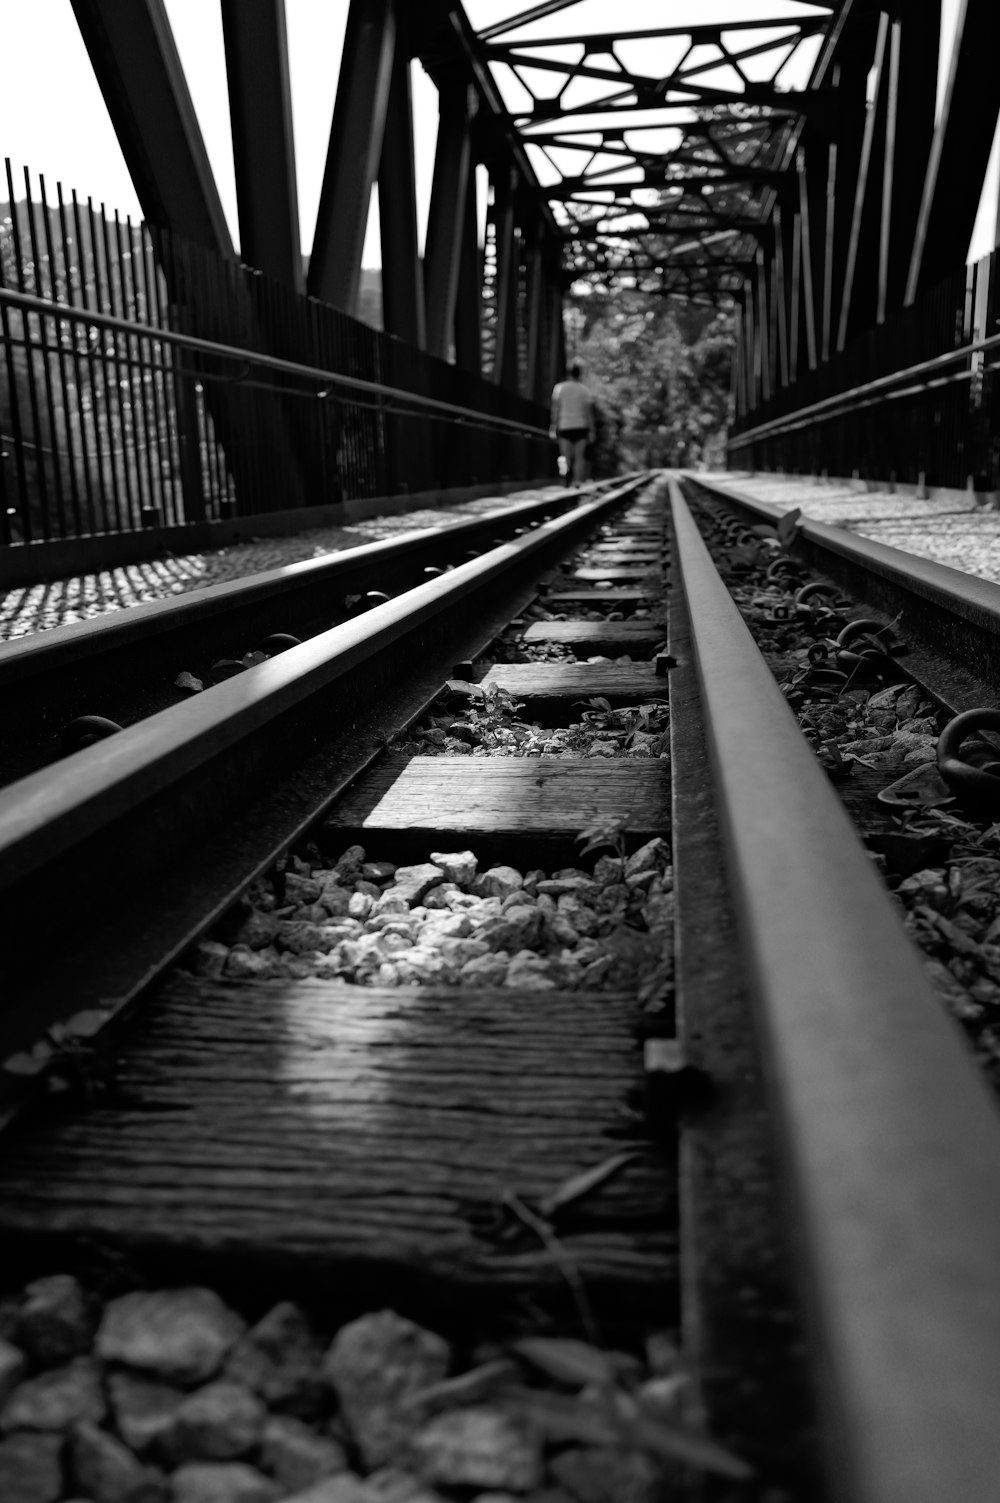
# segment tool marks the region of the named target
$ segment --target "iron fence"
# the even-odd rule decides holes
[[[1000,489],[1000,392],[995,381],[1000,351],[997,277],[1000,265],[996,252],[958,271],[913,303],[854,340],[841,352],[755,406],[730,427],[728,446],[730,467],[850,476],[899,483],[993,491]]]
[[[255,515],[362,498],[532,477],[547,472],[551,463],[545,409],[236,263],[156,228],[134,224],[58,188],[51,204],[43,176],[34,195],[27,169],[19,204],[7,161],[8,210],[0,234],[0,543],[28,542]]]

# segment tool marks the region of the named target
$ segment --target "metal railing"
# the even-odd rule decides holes
[[[545,409],[207,250],[145,225],[137,227],[58,189],[56,205],[49,205],[43,177],[34,197],[25,171],[25,199],[17,204],[8,161],[9,218],[0,223],[0,543],[26,542],[249,516],[360,498],[531,477],[551,468]]]
[[[997,387],[998,261],[996,252],[965,268],[855,340],[841,352],[750,409],[731,426],[728,445],[730,466],[848,476],[989,491],[1000,489],[1000,431]]]

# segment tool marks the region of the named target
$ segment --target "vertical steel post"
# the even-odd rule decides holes
[[[762,402],[769,402],[772,392],[771,380],[770,333],[770,323],[764,253],[759,245],[756,254],[756,273],[754,281],[755,317],[759,343],[759,368]]]
[[[428,350],[447,360],[452,354],[467,189],[471,165],[471,123],[476,107],[476,96],[465,78],[442,77],[439,86],[439,122],[426,241],[424,272]]]
[[[788,342],[788,296],[785,269],[785,227],[780,203],[776,203],[773,212],[773,228],[774,234],[772,294],[776,313],[775,336],[777,351],[777,380],[781,387],[787,386],[791,378]]]
[[[386,331],[422,349],[426,348],[426,323],[423,279],[418,244],[409,48],[404,45],[405,29],[397,37],[387,102],[378,179],[382,266],[383,321]]]
[[[874,324],[878,305],[879,248],[883,217],[882,208],[883,200],[882,185],[885,167],[890,64],[889,49],[890,20],[883,12],[879,18],[874,63],[876,75],[875,100],[867,110],[853,211],[837,343],[838,350],[842,350],[850,337]]]
[[[548,389],[544,399],[547,401],[552,389],[565,372],[566,365],[565,342],[565,330],[563,318],[561,274],[558,261],[556,261],[547,284],[548,315],[547,320],[548,344],[548,364],[546,384]]]
[[[933,139],[941,10],[941,0],[916,0],[906,6],[898,5],[892,20],[890,43],[892,59],[889,108],[893,125],[894,147],[891,157],[891,198],[883,304],[885,313],[902,306],[910,257],[915,237],[923,187]]]
[[[804,149],[800,147],[796,155],[796,165],[799,187],[800,262],[803,314],[802,332],[804,336],[804,349],[800,349],[800,362],[807,364],[809,369],[815,369],[817,364],[816,307],[814,280],[815,260],[807,159]]]
[[[544,232],[540,220],[534,219],[528,244],[527,364],[525,389],[528,396],[537,401],[546,401],[549,394],[541,389],[542,359],[542,346],[544,334],[545,244]]]
[[[464,208],[462,241],[460,250],[455,319],[455,352],[456,364],[480,376],[482,372],[482,340],[481,336],[483,269],[483,259],[478,239],[477,186],[474,164],[470,161]]]
[[[906,304],[961,265],[967,255],[1000,108],[1000,77],[997,70],[995,37],[996,11],[994,0],[961,0],[944,106],[933,139],[918,216],[905,293]]]
[[[301,249],[291,107],[291,93],[284,0],[221,0],[242,259],[302,295],[305,289]]]
[[[796,382],[799,372],[799,358],[801,318],[802,242],[802,225],[800,212],[796,209],[792,216],[790,299],[789,356],[789,383]]]
[[[832,350],[841,348],[840,334],[844,307],[850,300],[848,265],[852,236],[856,188],[859,181],[867,117],[866,91],[868,74],[874,57],[876,30],[871,18],[863,16],[864,29],[842,61],[835,65],[833,89],[836,101],[834,156],[832,259],[830,310],[830,338]]]
[[[355,312],[360,281],[361,260],[372,193],[380,162],[396,39],[396,0],[351,0],[347,23],[334,113],[308,276],[308,293],[349,313]]]
[[[494,181],[494,211],[496,218],[497,303],[494,378],[496,383],[516,392],[518,383],[517,328],[520,248],[516,225],[516,197],[518,178],[514,168],[498,173]]]

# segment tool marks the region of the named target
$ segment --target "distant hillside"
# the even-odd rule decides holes
[[[382,330],[383,323],[381,271],[376,268],[361,270],[359,298],[356,316],[370,326]],[[57,275],[64,275],[60,218],[58,209],[49,204],[49,217]],[[25,201],[17,201],[18,221],[22,229],[22,253],[26,262],[32,260]],[[31,203],[40,256],[44,257],[47,250],[44,218],[40,204]],[[80,224],[81,236],[87,256],[91,254],[89,218],[84,204]],[[0,201],[0,227],[8,220],[13,218],[9,201]],[[71,206],[67,210],[67,225],[70,241],[75,244],[76,229]],[[95,211],[95,223],[99,237],[105,234],[99,211]],[[108,234],[113,239],[115,233],[113,217],[109,222]],[[75,262],[78,253],[75,249],[71,254]],[[308,258],[304,258],[304,265],[308,267]],[[13,259],[10,268],[13,273]]]

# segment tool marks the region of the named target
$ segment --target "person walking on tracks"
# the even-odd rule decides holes
[[[585,478],[585,451],[587,443],[594,441],[594,404],[590,390],[580,381],[581,367],[578,361],[570,366],[569,378],[555,385],[552,396],[550,437],[558,439],[560,450],[558,463],[560,475],[564,478],[571,476],[573,484],[579,486]]]

